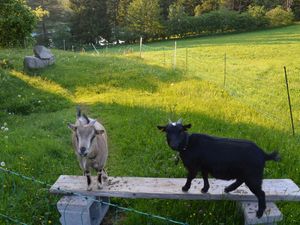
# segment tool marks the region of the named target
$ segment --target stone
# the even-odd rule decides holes
[[[24,68],[27,69],[41,69],[46,67],[55,63],[55,58],[51,51],[45,47],[40,45],[38,45],[34,47],[33,51],[35,55],[36,56],[25,56],[24,61]]]
[[[24,64],[24,68],[29,69],[41,69],[53,64],[54,62],[54,60],[52,59],[42,60],[36,57],[32,56],[25,56],[23,64]]]
[[[50,59],[54,57],[54,56],[49,49],[41,45],[38,45],[34,47],[33,51],[35,55],[35,57],[36,57],[43,60],[46,59]]]

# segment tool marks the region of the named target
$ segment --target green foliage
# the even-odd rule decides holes
[[[62,49],[66,48],[66,50],[68,50],[72,49],[72,44],[73,42],[72,35],[70,32],[70,28],[66,25],[61,25],[56,31],[53,35],[52,38],[53,43],[55,48]]]
[[[266,15],[266,11],[264,6],[251,5],[248,7],[248,11],[247,11],[251,17],[255,19],[255,24],[257,28],[263,28],[268,26],[269,22],[265,15]]]
[[[81,43],[86,44],[91,43],[95,43],[95,40],[100,36],[105,37],[103,38],[109,39],[111,34],[110,24],[108,18],[109,18],[107,10],[107,0],[92,0],[88,1],[84,0],[70,0],[70,7],[73,11],[73,15],[71,25],[71,32],[76,40]]]
[[[44,17],[49,16],[49,11],[48,11],[44,9],[40,6],[39,6],[33,11],[40,22],[41,21],[42,21]]]
[[[250,5],[248,8],[248,12],[252,17],[257,18],[261,18],[265,16],[266,12],[265,7],[263,6],[254,5]]]
[[[202,0],[177,0],[178,4],[182,5],[184,7],[185,11],[185,13],[189,16],[193,16],[195,15],[194,12],[195,7],[200,4],[201,1],[202,3]]]
[[[184,17],[188,15],[185,12],[184,6],[181,4],[177,4],[179,3],[175,2],[169,6],[169,10],[168,19],[170,20],[179,19]]]
[[[127,25],[129,29],[130,30],[142,36],[147,39],[147,38],[152,37],[158,37],[162,32],[162,27],[163,29],[161,22],[160,9],[158,0],[149,1],[147,0],[133,0],[130,4],[128,8],[128,20],[127,18],[128,23]]]
[[[140,37],[139,33],[135,32],[131,30],[127,27],[123,27],[117,26],[115,29],[115,35],[116,39],[121,40],[125,40],[130,43],[134,43],[137,39],[138,41]]]
[[[127,24],[128,8],[132,0],[119,0],[117,7],[116,14],[116,22],[118,26],[120,26],[125,27]]]
[[[253,4],[263,6],[268,10],[272,9],[273,8],[274,8],[279,5],[283,5],[286,0],[254,0],[253,3]]]
[[[266,14],[267,19],[270,21],[270,25],[273,26],[279,26],[288,25],[292,23],[294,18],[294,16],[292,12],[290,11],[285,11],[281,6],[277,6],[276,8],[269,10]]]
[[[266,26],[266,18],[255,17],[251,16],[248,12],[239,13],[235,11],[231,10],[221,9],[222,10],[213,11],[203,14],[199,16],[191,17],[187,17],[179,19],[174,19],[169,21],[167,26],[168,30],[168,35],[189,36],[187,35],[194,34],[217,33],[223,32],[243,31],[256,29],[260,27]]]
[[[4,69],[13,69],[13,65],[11,61],[7,59],[1,59],[0,57],[0,70],[1,68]]]
[[[21,0],[1,0],[0,5],[0,46],[23,46],[26,39],[30,37],[36,23],[36,17],[32,10],[26,5],[25,1]]]
[[[204,13],[206,13],[212,11],[218,10],[220,5],[219,2],[219,0],[208,0],[196,6],[194,12],[195,12],[195,16],[198,16]]]
[[[291,7],[294,14],[296,20],[300,20],[300,0],[293,0],[293,4],[292,7]]]

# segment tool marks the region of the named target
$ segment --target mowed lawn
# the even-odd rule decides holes
[[[300,84],[300,24],[288,27],[256,32],[177,40],[176,65],[174,70],[174,41],[164,41],[143,45],[142,58],[139,58],[138,46],[128,46],[100,51],[99,55],[92,53],[76,53],[53,50],[56,57],[56,64],[48,69],[29,74],[22,71],[23,56],[32,54],[30,49],[0,49],[0,59],[9,59],[14,67],[10,69],[0,69],[0,162],[2,167],[53,185],[60,174],[81,175],[80,170],[71,146],[70,131],[66,124],[75,120],[76,105],[80,105],[89,116],[99,119],[107,129],[109,140],[109,158],[107,164],[107,170],[110,176],[181,177],[186,177],[186,172],[181,163],[176,166],[174,162],[174,153],[166,144],[164,136],[155,126],[165,124],[169,119],[176,120],[182,118],[187,123],[192,123],[191,132],[200,132],[218,136],[251,139],[268,152],[278,149],[283,159],[280,163],[268,162],[265,171],[265,178],[290,178],[300,185],[300,152],[299,148],[300,126],[300,100],[299,96]],[[59,215],[55,208],[59,197],[48,194],[48,186],[29,181],[0,171],[0,213],[28,224],[59,224]],[[242,214],[237,211],[235,202],[225,201],[141,200],[112,199],[113,203],[192,224],[243,224]],[[105,224],[167,224],[166,222],[133,213],[127,213],[111,209]],[[298,224],[300,216],[300,203],[279,203],[278,205],[284,216],[283,224]],[[292,137],[283,67],[287,66],[296,132]],[[12,224],[6,220],[0,216],[0,224]],[[226,80],[224,86],[225,55],[226,53]]]

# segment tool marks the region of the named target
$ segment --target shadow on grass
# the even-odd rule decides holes
[[[16,77],[11,75],[9,71],[2,70],[0,78],[1,82],[0,93],[0,111],[8,113],[16,114],[27,115],[31,113],[50,112],[56,111],[71,106],[71,101],[60,95],[39,89],[35,88],[26,82]]]
[[[133,58],[131,57],[125,58],[110,56],[94,56],[85,54],[80,56],[78,53],[58,54],[57,57],[56,64],[46,70],[38,71],[38,76],[45,79],[50,80],[61,86],[74,95],[77,91],[80,96],[80,91],[88,90],[94,92],[94,94],[100,94],[112,89],[135,90],[145,92],[156,92],[157,88],[160,83],[177,82],[183,79],[183,72],[178,70],[177,71],[159,66],[145,64],[142,59]]]

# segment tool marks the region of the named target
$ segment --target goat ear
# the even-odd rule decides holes
[[[166,130],[166,126],[157,126],[157,128],[163,132],[167,131]]]
[[[74,131],[76,131],[77,127],[78,126],[73,125],[75,124],[68,123],[68,128],[69,128]]]
[[[186,130],[190,128],[191,128],[192,125],[190,124],[185,124],[187,125],[183,125],[184,130]]]
[[[103,130],[95,130],[95,132],[97,135],[101,135],[105,133],[105,131]]]

